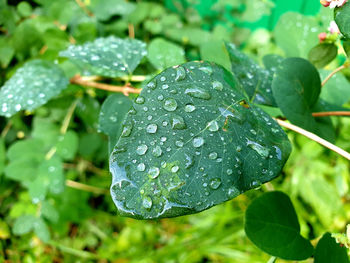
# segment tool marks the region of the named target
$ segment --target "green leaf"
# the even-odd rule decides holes
[[[58,66],[50,62],[41,60],[34,60],[24,64],[24,66],[17,70],[15,74],[8,80],[0,90],[0,104],[1,106],[0,115],[10,117],[20,110],[32,110],[46,103],[50,99],[58,94],[67,87],[68,81],[63,72]]]
[[[200,45],[200,51],[201,59],[204,60],[214,62],[220,65],[221,65],[226,69],[230,71],[231,69],[231,63],[229,55],[224,42],[222,41],[210,41],[208,42],[204,42],[204,43]]]
[[[148,49],[148,53],[147,57],[154,67],[158,69],[164,69],[168,67],[177,65],[185,62],[185,53],[183,49],[179,46],[173,43],[161,38],[156,38],[149,43]]]
[[[105,134],[109,136],[110,146],[111,150],[114,146],[121,133],[122,126],[122,122],[132,105],[132,101],[127,97],[121,94],[112,94],[106,99],[102,105],[99,117],[99,130]]]
[[[51,236],[47,225],[43,219],[42,218],[38,218],[35,223],[34,226],[34,231],[37,236],[44,242],[48,242],[51,238]]]
[[[36,220],[38,219],[31,215],[24,215],[17,218],[12,229],[13,233],[16,235],[23,235],[28,233],[33,229],[36,222]]]
[[[73,160],[77,152],[79,143],[79,139],[77,134],[73,131],[68,131],[67,133],[58,137],[58,142],[56,145],[56,153],[64,160]]]
[[[105,21],[106,20],[110,19],[112,16],[117,15],[129,15],[135,9],[135,5],[133,3],[127,2],[123,0],[92,0],[91,3],[91,8],[93,13],[97,18],[97,19]]]
[[[330,233],[325,233],[318,243],[315,250],[314,261],[314,263],[348,263],[349,259],[347,253],[347,249],[336,242],[336,240],[332,237]]]
[[[273,75],[275,68],[272,67],[270,70],[264,69],[246,55],[240,51],[232,44],[227,44],[226,46],[230,57],[231,63],[232,71],[235,75],[245,90],[251,101],[254,101],[255,103],[267,105],[272,106],[276,106],[275,100],[272,93],[272,83]]]
[[[310,49],[318,43],[318,35],[321,31],[320,27],[317,20],[313,17],[304,16],[298,13],[288,12],[281,16],[274,30],[274,34],[277,45],[285,51],[286,56],[298,56],[306,58],[308,53]]]
[[[337,56],[338,50],[337,46],[336,46],[332,43],[321,43],[312,48],[309,53],[308,58],[311,63],[316,67],[318,68],[322,68],[327,65]]]
[[[5,157],[6,155],[5,142],[3,138],[0,138],[0,176],[3,172],[5,167],[5,159],[6,161]]]
[[[17,5],[17,7],[18,13],[23,17],[27,17],[31,15],[32,11],[32,8],[30,4],[24,1],[23,1],[21,2]]]
[[[42,216],[49,220],[50,221],[54,223],[57,223],[59,219],[59,214],[55,207],[48,201],[46,200],[42,202],[41,212]]]
[[[243,192],[256,187],[278,176],[291,150],[289,141],[279,125],[260,109],[249,104],[232,74],[214,63],[200,62],[190,62],[175,68],[168,68],[151,80],[143,90],[126,117],[122,134],[110,158],[110,169],[113,176],[111,191],[113,200],[122,215],[138,218],[152,218],[171,217],[198,212],[231,199]]]
[[[277,70],[272,85],[273,94],[277,104],[286,118],[295,124],[310,131],[317,132],[316,120],[312,115],[312,108],[315,106],[319,96],[321,88],[321,82],[319,74],[315,67],[307,60],[300,58],[288,58],[283,61]]]
[[[349,56],[350,58],[350,40],[348,39],[346,39],[342,41],[342,44],[345,52],[348,58]]]
[[[92,72],[99,75],[111,77],[116,77],[131,74],[138,65],[143,57],[147,54],[146,48],[146,44],[136,39],[122,39],[112,36],[104,38],[99,38],[92,42],[85,43],[84,45],[72,45],[65,51],[60,52],[60,56],[69,58],[77,63],[87,67]]]
[[[350,38],[350,3],[348,2],[343,6],[335,9],[334,13],[334,17],[335,21],[337,24],[341,33],[347,38]]]
[[[327,82],[322,88],[320,97],[326,101],[333,104],[340,106],[341,106],[350,101],[350,84],[349,82],[343,74],[337,73],[339,74],[336,74],[330,79]],[[325,79],[331,72],[332,71],[326,70],[320,70],[320,74],[322,79]]]
[[[276,191],[274,192],[268,192],[255,199],[249,206],[246,211],[245,220],[245,231],[249,239],[258,247],[271,255],[288,260],[303,260],[308,258],[313,254],[314,250],[310,242],[300,235],[300,227],[296,213],[292,203],[287,195],[281,192]]]

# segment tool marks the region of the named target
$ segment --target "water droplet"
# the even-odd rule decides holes
[[[233,171],[232,169],[227,169],[227,173],[228,175],[232,175]]]
[[[177,81],[184,80],[186,76],[186,73],[184,68],[180,66],[176,68],[176,74],[175,81]]]
[[[165,84],[163,85],[162,86],[163,91],[164,90],[169,88],[169,85]]]
[[[233,198],[239,195],[240,193],[240,192],[237,188],[233,187],[231,187],[230,189],[229,187],[227,194],[229,198]]]
[[[203,89],[196,87],[192,87],[194,88],[187,88],[184,93],[194,98],[196,98],[208,100],[212,97],[211,96],[208,92]]]
[[[151,197],[147,196],[144,196],[142,200],[142,204],[145,209],[150,210],[152,207],[153,203]]]
[[[171,120],[171,125],[173,129],[181,130],[186,128],[186,125],[184,119],[180,116],[174,115]]]
[[[165,78],[167,77],[163,76],[159,79],[163,82],[167,79]]]
[[[140,171],[145,171],[145,164],[143,163],[141,163],[137,166],[137,170]]]
[[[177,103],[175,99],[169,98],[171,99],[166,99],[163,104],[163,108],[168,111],[175,111],[177,108]]]
[[[191,104],[187,104],[185,107],[185,112],[189,112],[189,113],[194,111],[196,108],[195,106]]]
[[[202,146],[204,143],[204,139],[201,137],[195,137],[193,140],[193,146],[197,148]]]
[[[209,75],[211,75],[213,73],[213,69],[211,67],[207,66],[203,67],[201,67],[198,69],[205,73]]]
[[[242,148],[241,146],[237,146],[236,149],[237,152],[239,152],[243,149]]]
[[[247,146],[248,146],[254,150],[262,157],[265,159],[269,156],[269,149],[263,146],[256,142],[251,141],[247,139]]]
[[[211,152],[209,155],[209,159],[214,160],[217,158],[218,154],[215,152]]]
[[[149,88],[153,90],[157,87],[156,86],[155,82],[152,81],[148,83],[147,86]]]
[[[276,157],[280,160],[282,160],[282,152],[280,148],[276,146],[272,146],[275,148],[276,153]]]
[[[253,180],[250,185],[252,188],[257,188],[261,186],[261,182],[258,180]]]
[[[219,188],[221,184],[221,179],[219,178],[215,178],[211,180],[209,184],[210,188],[214,189],[215,190]]]
[[[160,157],[162,154],[162,150],[160,146],[156,146],[152,151],[153,156],[158,157]]]
[[[167,164],[164,160],[163,162],[162,160],[161,165],[162,168],[166,168]]]
[[[147,151],[148,148],[147,145],[143,144],[144,145],[139,145],[136,150],[136,153],[139,155],[144,155]]]
[[[151,167],[148,172],[148,173],[151,177],[152,178],[154,179],[158,177],[160,173],[160,169],[157,167]]]
[[[160,138],[161,142],[164,142],[168,139],[166,137],[162,137]]]
[[[183,147],[184,143],[181,141],[177,141],[176,140],[175,145],[180,148]]]
[[[162,101],[164,99],[163,95],[160,95],[156,98],[160,101]]]
[[[135,99],[135,103],[139,104],[143,104],[145,102],[145,98],[141,96],[139,96]]]
[[[213,89],[220,91],[224,90],[223,89],[223,84],[222,83],[218,81],[214,81],[212,84]]]
[[[194,162],[193,158],[189,155],[185,154],[186,163],[185,164],[185,168],[187,169],[191,167],[193,167],[191,166],[195,163]]]
[[[179,168],[179,166],[173,166],[171,169],[172,172],[174,173],[178,172]]]
[[[18,111],[22,110],[21,109],[21,105],[20,104],[16,104],[15,106],[15,110]]]
[[[219,127],[217,121],[214,120],[210,122],[207,124],[207,127],[209,131],[214,131],[212,132],[217,131],[219,130]]]
[[[158,128],[156,124],[149,124],[146,129],[147,132],[152,134],[156,133],[157,129]]]
[[[130,136],[130,135],[132,131],[132,126],[131,124],[127,124],[123,126],[123,128],[122,132],[121,137],[126,137]]]
[[[257,133],[254,129],[250,129],[250,131],[253,135],[257,135]]]

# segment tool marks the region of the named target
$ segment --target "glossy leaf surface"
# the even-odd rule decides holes
[[[106,38],[99,38],[92,42],[85,43],[84,45],[73,45],[68,48],[68,50],[60,52],[60,56],[66,57],[86,67],[95,74],[111,77],[114,77],[131,74],[140,62],[143,57],[147,54],[146,48],[146,44],[141,41],[134,39],[122,39],[111,36]]]
[[[300,235],[300,227],[296,213],[292,203],[287,195],[281,192],[276,191],[274,192],[268,192],[257,198],[251,203],[246,211],[245,224],[245,231],[250,240],[257,246],[264,251],[272,255],[283,259],[292,260],[301,260],[309,258],[313,253],[314,250],[310,242]]]
[[[290,153],[290,144],[283,130],[266,114],[260,109],[249,104],[246,97],[240,92],[241,88],[230,72],[215,64],[203,62],[189,62],[178,67],[168,68],[149,82],[136,100],[125,121],[122,134],[110,158],[110,167],[113,177],[111,192],[114,201],[121,215],[144,219],[178,216],[198,212],[233,198],[245,191],[256,187],[277,177]]]
[[[16,72],[4,85],[0,90],[0,115],[9,117],[21,110],[33,110],[44,104],[50,99],[58,94],[67,87],[68,81],[63,72],[58,66],[50,62],[41,60],[33,60],[26,63],[23,67],[19,68]]]

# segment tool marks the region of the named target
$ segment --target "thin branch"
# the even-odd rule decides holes
[[[130,38],[134,39],[135,37],[135,32],[134,25],[131,23],[129,23],[128,26],[129,38]]]
[[[321,85],[322,85],[322,88],[333,76],[334,75],[338,72],[348,67],[348,65],[347,64],[343,64],[343,65],[337,68],[326,77],[323,81]]]
[[[134,75],[130,76],[122,76],[117,78],[124,81],[139,82],[144,82],[142,81],[146,80],[147,76],[143,75]],[[101,76],[97,76],[93,75],[94,76],[80,76],[80,78],[81,80],[90,82],[102,80],[103,78]]]
[[[279,119],[275,119],[278,123],[280,125],[283,127],[287,128],[305,136],[306,137],[316,142],[333,151],[337,153],[347,159],[350,160],[350,153],[349,153],[333,144],[325,140],[314,134],[299,127]]]
[[[8,121],[6,125],[2,131],[1,134],[1,138],[5,138],[12,126],[12,122],[10,121]]]
[[[78,5],[87,15],[91,17],[95,15],[88,9],[83,1],[79,0],[75,0]]]
[[[110,192],[106,189],[100,188],[93,186],[88,185],[71,180],[66,180],[66,186],[80,190],[86,191],[89,192],[100,195],[101,194],[107,194]]]
[[[121,92],[126,96],[130,95],[128,94],[130,93],[134,93],[138,94],[142,91],[139,89],[132,87],[129,83],[123,86],[118,86],[101,83],[96,82],[92,81],[84,81],[80,75],[76,75],[70,79],[70,83],[85,86],[91,87],[108,91],[115,92]]]
[[[350,111],[330,111],[328,112],[316,112],[312,113],[312,116],[317,117],[335,116],[349,116],[350,118]]]
[[[64,119],[61,127],[60,132],[62,134],[66,134],[67,131],[72,117],[78,102],[78,100],[75,100],[70,106]]]

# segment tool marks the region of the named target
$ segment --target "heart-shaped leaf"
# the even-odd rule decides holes
[[[113,199],[121,215],[145,219],[177,216],[198,212],[233,198],[241,193],[273,179],[278,175],[289,155],[291,147],[286,135],[277,123],[260,109],[249,104],[246,97],[240,92],[241,88],[231,73],[216,64],[204,62],[190,62],[179,66],[167,69],[150,81],[135,101],[124,122],[122,134],[110,158],[110,170],[113,176],[111,191]]]
[[[325,233],[321,239],[319,241],[315,250],[314,261],[316,263],[349,263],[349,258],[347,254],[347,249],[336,242],[336,240],[332,237],[330,233]]]
[[[245,220],[245,231],[250,240],[257,246],[264,251],[274,256],[289,260],[301,260],[306,259],[312,255],[314,250],[310,242],[300,235],[300,227],[296,213],[292,203],[287,195],[281,192],[275,191],[277,192],[268,192],[256,199],[251,203],[246,211]]]
[[[86,67],[95,74],[111,77],[115,77],[131,74],[138,65],[143,57],[147,54],[146,48],[146,44],[141,41],[134,39],[122,39],[111,36],[106,38],[99,38],[92,42],[85,43],[84,45],[73,45],[68,48],[68,50],[60,52],[60,56],[69,58],[81,65]]]
[[[16,73],[8,80],[0,90],[0,115],[10,117],[20,110],[32,110],[46,103],[51,98],[59,94],[64,89],[67,87],[69,81],[65,76],[62,70],[56,65],[48,61],[38,60],[34,60],[24,64],[24,66],[18,69]]]
[[[276,104],[272,92],[272,83],[274,71],[272,70],[264,69],[246,55],[240,51],[232,44],[227,44],[226,47],[230,56],[232,71],[241,83],[250,99],[256,103],[266,105],[272,106],[276,106]],[[275,68],[271,68],[274,69],[279,65],[276,65]],[[278,60],[272,60],[275,62]]]
[[[335,9],[334,16],[335,21],[337,24],[341,33],[347,38],[350,38],[350,3],[348,2],[343,6]]]

